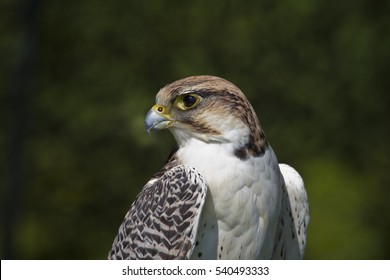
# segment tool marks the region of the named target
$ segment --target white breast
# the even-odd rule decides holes
[[[197,241],[192,257],[194,259],[262,259],[271,257],[275,230],[280,210],[281,190],[282,180],[276,157],[269,146],[263,155],[259,157],[242,160],[236,157],[230,144],[208,143],[193,139],[176,153],[183,164],[195,167],[206,179],[209,189],[198,230]]]

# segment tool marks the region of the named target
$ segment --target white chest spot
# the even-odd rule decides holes
[[[280,187],[281,181],[276,159],[273,154],[272,149],[266,150],[265,156],[241,160],[234,155],[232,147],[227,144],[212,144],[194,140],[193,142],[178,151],[177,155],[183,164],[195,167],[205,178],[209,189],[198,230],[197,241],[194,251],[193,258],[210,259],[220,258],[225,259],[252,259],[269,257],[271,253],[277,217],[279,213],[280,203]]]

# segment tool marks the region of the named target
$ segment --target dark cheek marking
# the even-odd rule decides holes
[[[219,135],[220,133],[216,130],[212,129],[210,126],[194,121],[191,124],[196,131],[200,133],[205,134]]]

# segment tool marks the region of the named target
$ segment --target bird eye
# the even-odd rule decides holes
[[[197,98],[195,96],[189,95],[185,95],[184,97],[183,95],[183,100],[182,100],[185,107],[189,108],[193,106],[197,101]]]
[[[176,101],[176,106],[183,110],[187,110],[192,108],[196,106],[199,102],[201,100],[200,97],[194,94],[187,94],[183,95],[180,95]]]

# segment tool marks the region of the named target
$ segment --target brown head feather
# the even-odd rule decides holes
[[[196,131],[200,133],[217,135],[219,132],[217,127],[213,127],[207,120],[207,117],[215,113],[222,117],[232,116],[244,123],[249,128],[249,134],[246,144],[236,149],[235,155],[242,159],[246,159],[249,155],[254,156],[260,156],[268,144],[266,138],[259,121],[253,108],[241,90],[229,81],[215,76],[193,76],[173,82],[161,89],[156,98],[157,103],[168,107],[172,106],[179,95],[186,94],[196,94],[202,97],[204,103],[198,105],[193,111],[189,110],[185,118],[180,121],[190,125]]]

